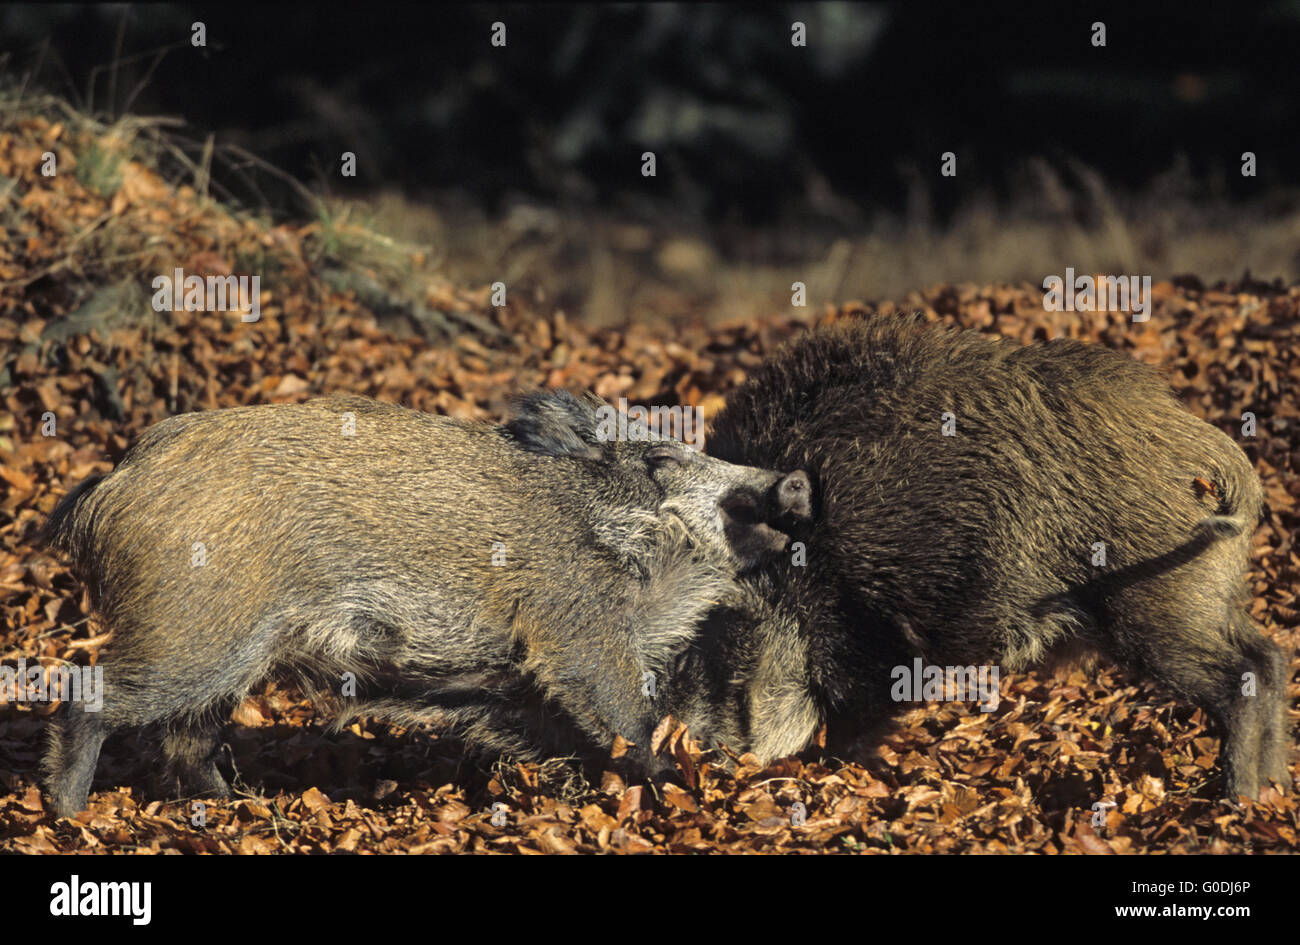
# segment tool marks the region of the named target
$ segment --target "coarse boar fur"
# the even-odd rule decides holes
[[[100,713],[70,702],[54,724],[44,768],[55,811],[66,816],[84,808],[103,738],[116,729],[156,724],[163,729],[163,754],[183,791],[223,796],[228,788],[214,761],[221,726],[238,700],[271,675],[286,671],[337,699],[344,718],[366,713],[449,726],[479,745],[525,758],[609,747],[617,734],[635,742],[634,760],[651,770],[650,735],[661,714],[646,680],[664,669],[740,572],[786,544],[772,523],[809,515],[807,478],[729,466],[672,440],[602,441],[594,402],[557,391],[523,397],[514,420],[505,426],[451,420],[353,396],[332,396],[301,404],[228,409],[171,417],[150,428],[111,474],[78,485],[52,513],[43,533],[47,543],[67,554],[113,637],[102,653],[105,695]]]
[[[1222,731],[1226,792],[1253,796],[1270,781],[1289,788],[1290,737],[1286,712],[1291,659],[1257,629],[1247,611],[1243,577],[1263,498],[1258,476],[1237,442],[1183,408],[1156,372],[1121,353],[1068,339],[1030,345],[941,327],[916,318],[875,316],[814,331],[770,358],[729,398],[708,439],[709,452],[730,462],[810,472],[815,502],[814,522],[806,537],[806,567],[784,562],[747,576],[680,661],[672,698],[676,712],[707,738],[768,758],[803,747],[826,720],[830,750],[850,754],[901,706],[890,696],[894,669],[917,659],[945,667],[988,663],[1019,671],[1063,654],[1096,653],[1151,679],[1207,711]]]

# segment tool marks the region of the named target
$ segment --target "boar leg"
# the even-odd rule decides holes
[[[607,750],[619,735],[633,744],[627,749],[626,761],[634,777],[652,778],[672,770],[671,764],[653,754],[650,744],[654,728],[664,713],[658,711],[653,701],[642,695],[640,678],[634,671],[634,658],[626,652],[611,652],[613,641],[605,640],[605,651],[592,654],[576,648],[559,647],[529,654],[524,671],[531,673],[548,699],[560,706],[581,731],[597,745]]]
[[[653,731],[664,712],[657,712],[652,702],[641,694],[639,679],[626,678],[618,672],[591,673],[591,664],[584,664],[559,685],[550,687],[550,692],[578,724],[580,729],[602,747],[609,748],[618,734],[633,744],[627,749],[626,760],[632,776],[650,779],[671,773],[673,766],[669,761],[654,754],[651,748]],[[587,679],[578,675],[578,671],[588,673]]]
[[[1232,693],[1228,702],[1210,710],[1218,719],[1223,732],[1220,755],[1224,770],[1225,793],[1231,798],[1243,795],[1252,799],[1257,797],[1260,785],[1261,747],[1264,731],[1264,708],[1258,696],[1248,697],[1237,692]],[[1239,679],[1243,673],[1235,672],[1232,678]]]
[[[50,725],[49,735],[50,741],[44,763],[48,791],[55,814],[61,817],[72,817],[88,807],[88,796],[102,745],[108,733],[107,727],[97,713],[87,713],[81,703],[70,703],[65,707],[63,716]]]
[[[1269,683],[1273,677],[1270,666],[1259,660],[1252,644],[1221,631],[1189,630],[1173,633],[1148,632],[1136,660],[1140,668],[1182,697],[1206,710],[1218,725],[1221,737],[1220,759],[1224,769],[1225,795],[1234,799],[1239,795],[1256,798],[1260,787],[1261,751],[1268,709],[1265,704],[1271,690]],[[1247,672],[1254,675],[1258,691],[1253,696],[1242,693]]]
[[[1291,786],[1289,759],[1292,742],[1287,722],[1287,694],[1291,662],[1277,644],[1258,633],[1246,613],[1236,611],[1233,620],[1233,628],[1238,644],[1259,669],[1256,674],[1257,692],[1263,729],[1259,758],[1259,780],[1262,787],[1270,781],[1276,782],[1283,790],[1289,790]]]
[[[697,637],[699,626],[713,607],[735,587],[730,573],[701,564],[687,545],[675,542],[670,535],[652,557],[649,572],[641,581],[629,582],[621,575],[610,583],[593,587],[570,575],[510,614],[513,635],[527,646],[522,668],[586,735],[598,744],[609,748],[616,735],[634,743],[626,758],[636,776],[655,779],[675,771],[673,763],[654,754],[650,743],[656,727],[669,711],[667,691],[675,662]]]
[[[198,718],[188,718],[174,723],[164,734],[162,744],[163,754],[171,772],[179,782],[183,793],[195,796],[225,798],[229,796],[229,786],[217,767],[216,760],[220,747],[220,716]]]

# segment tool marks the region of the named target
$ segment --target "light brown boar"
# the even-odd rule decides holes
[[[658,764],[649,753],[650,732],[661,716],[651,681],[691,639],[703,615],[744,570],[786,543],[774,525],[809,514],[807,478],[733,466],[668,440],[602,442],[594,400],[547,391],[523,398],[514,421],[504,426],[457,421],[347,395],[302,404],[239,408],[171,417],[150,428],[111,474],[83,482],[52,514],[44,532],[50,545],[67,553],[113,637],[102,654],[105,693],[101,713],[70,703],[54,725],[45,767],[54,810],[66,816],[84,808],[102,740],[119,727],[162,724],[164,756],[184,791],[223,796],[228,788],[214,761],[221,724],[237,701],[267,677],[285,671],[342,700],[341,711],[448,725],[483,746],[522,757],[609,747],[617,734],[635,743],[634,760],[648,772]]]

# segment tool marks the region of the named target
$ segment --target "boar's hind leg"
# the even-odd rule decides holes
[[[1194,617],[1186,612],[1172,616],[1165,625],[1179,628],[1175,632],[1148,630],[1138,652],[1133,654],[1140,668],[1182,697],[1206,710],[1220,728],[1225,794],[1232,799],[1240,795],[1256,798],[1260,787],[1261,755],[1269,710],[1265,704],[1274,692],[1272,682],[1276,677],[1271,664],[1260,658],[1261,650],[1253,641],[1265,642],[1252,629],[1250,639],[1229,629],[1187,625]],[[1246,694],[1247,673],[1252,674],[1258,688],[1254,694]]]
[[[107,727],[98,713],[87,712],[82,704],[73,702],[65,707],[61,716],[52,723],[49,732],[49,744],[44,761],[44,767],[52,808],[58,817],[72,817],[87,807],[89,793],[101,747],[108,733]]]
[[[1263,729],[1259,758],[1259,778],[1261,787],[1271,781],[1276,782],[1285,791],[1291,788],[1289,765],[1292,741],[1287,723],[1287,690],[1291,667],[1290,660],[1277,644],[1258,633],[1245,613],[1236,610],[1233,621],[1233,631],[1242,649],[1258,668],[1256,675],[1256,697],[1259,703]]]
[[[229,712],[231,706],[226,704],[223,712],[206,713],[196,717],[187,717],[173,721],[164,734],[162,748],[170,772],[179,782],[183,793],[197,796],[225,798],[229,796],[229,787],[216,762],[220,746],[221,721]]]

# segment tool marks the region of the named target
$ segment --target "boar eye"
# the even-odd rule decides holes
[[[687,461],[687,457],[681,450],[666,446],[659,446],[648,450],[645,455],[646,462],[654,469],[682,465]]]

